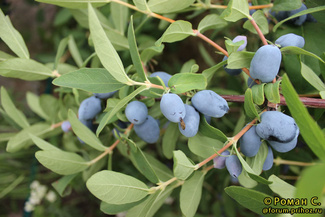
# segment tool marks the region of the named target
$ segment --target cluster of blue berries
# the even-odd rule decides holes
[[[283,11],[275,12],[271,12],[271,15],[275,17],[278,21],[284,20],[285,19],[307,9],[306,5],[302,3],[301,7],[297,9],[289,11]],[[306,14],[292,19],[289,21],[295,25],[301,26],[303,23],[307,21],[312,22],[317,22],[317,20],[310,14]]]
[[[171,122],[178,123],[180,132],[187,137],[192,137],[196,135],[198,131],[199,127],[200,120],[200,116],[199,112],[209,117],[214,117],[219,118],[223,116],[228,112],[229,108],[227,103],[225,99],[224,99],[216,93],[210,90],[203,90],[198,92],[193,96],[191,101],[193,105],[184,104],[181,98],[177,94],[169,93],[163,95],[160,103],[160,107],[161,111],[166,118]]]

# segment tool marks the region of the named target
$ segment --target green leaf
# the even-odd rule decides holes
[[[191,35],[195,35],[192,28],[192,24],[190,22],[181,20],[178,20],[171,24],[170,25],[161,37],[157,42],[156,44],[157,46],[161,45],[162,42],[168,42],[170,43],[183,40],[184,39]]]
[[[285,22],[293,18],[301,16],[301,15],[313,13],[325,10],[325,6],[318,6],[320,7],[309,8],[311,9],[304,10],[293,15],[277,23],[273,28],[273,32],[275,32],[279,26],[283,24]]]
[[[206,77],[208,83],[210,82],[214,74],[215,73],[226,64],[227,64],[227,60],[223,61],[219,63],[218,64],[211,67],[207,69],[202,72],[202,75]]]
[[[7,148],[7,152],[16,152],[29,145],[33,144],[28,134],[32,134],[39,137],[43,138],[49,134],[50,132],[54,130],[51,126],[51,125],[44,123],[38,123],[36,124],[31,126],[24,129],[18,133],[8,141]],[[56,131],[52,133],[55,133],[59,131]]]
[[[0,142],[9,141],[10,139],[10,138],[14,137],[17,133],[0,133]]]
[[[60,61],[60,59],[63,55],[68,45],[68,43],[70,39],[69,35],[68,37],[63,38],[60,42],[58,46],[58,47],[54,63],[53,68],[53,70],[57,70],[59,61]]]
[[[109,39],[107,37],[93,7],[89,3],[88,5],[89,23],[90,31],[96,52],[100,60],[103,65],[110,73],[116,80],[122,83],[127,83],[131,81],[126,74],[121,60]]]
[[[210,138],[201,134],[202,133],[198,133],[197,135],[188,139],[188,145],[191,152],[203,158],[207,158],[216,153],[216,151],[217,151],[223,147],[224,143],[212,138]]]
[[[71,125],[73,131],[80,139],[93,148],[99,151],[105,151],[107,147],[105,147],[99,139],[88,127],[81,123],[75,114],[72,110],[69,110],[68,115],[68,119]]]
[[[244,44],[244,41],[242,40],[234,43],[232,40],[228,39],[225,42],[226,48],[229,55],[230,55],[234,52],[236,52],[241,45]]]
[[[144,65],[145,64],[155,56],[161,54],[164,48],[164,44],[159,45],[161,46],[152,46],[147,48],[142,51],[140,56],[142,61],[143,61]]]
[[[133,18],[131,15],[131,19],[128,30],[128,39],[132,61],[136,69],[137,73],[141,80],[142,81],[146,81],[148,80],[145,74],[141,61],[137,46],[134,30],[133,23]]]
[[[0,8],[0,37],[7,45],[18,57],[22,58],[29,59],[29,52],[25,43],[24,40],[19,32],[15,29],[7,15],[6,17]]]
[[[238,180],[240,184],[241,185],[246,188],[253,188],[257,186],[258,182],[251,178],[247,171],[245,170],[244,169],[240,175],[239,174]]]
[[[123,204],[110,204],[103,202],[101,202],[100,206],[100,210],[106,214],[111,215],[115,215],[115,214],[129,210],[135,206],[143,202],[143,200],[142,200],[134,202]]]
[[[53,122],[57,122],[57,118],[59,110],[59,101],[57,98],[50,94],[42,94],[39,98],[40,105],[42,109],[48,116],[50,121]]]
[[[8,116],[17,124],[22,128],[26,128],[30,126],[30,125],[26,117],[23,113],[23,112],[17,109],[10,97],[7,91],[4,87],[5,86],[1,86],[1,104]]]
[[[272,11],[288,11],[297,9],[301,7],[301,0],[289,0],[285,1],[281,0],[275,0],[273,3]]]
[[[253,102],[252,89],[250,88],[248,88],[245,93],[244,108],[247,115],[248,116],[251,118],[259,118],[259,116]]]
[[[252,59],[255,54],[256,53],[252,52],[241,51],[239,52],[235,52],[231,53],[231,54],[227,60],[227,68],[232,69],[249,68]]]
[[[62,7],[77,9],[83,8],[87,8],[88,3],[92,3],[93,8],[94,7],[97,7],[102,6],[110,2],[110,0],[96,0],[94,4],[94,1],[92,0],[36,0],[36,1],[45,3],[52,4]]]
[[[205,175],[206,174],[200,171],[196,171],[193,175],[193,176],[186,180],[182,186],[180,194],[180,207],[182,212],[184,216],[189,217],[193,217],[195,214],[199,205],[201,199],[202,191],[202,187]]]
[[[178,150],[173,152],[173,158],[174,164],[173,168],[174,176],[181,180],[186,180],[194,171],[195,167],[193,164],[182,151]]]
[[[148,4],[147,6],[147,1],[145,0],[133,0],[134,3],[137,8],[144,11],[149,11]]]
[[[38,137],[32,134],[29,134],[29,136],[35,144],[37,146],[41,149],[45,151],[60,151],[62,150],[53,145]]]
[[[201,90],[205,89],[207,85],[207,81],[205,77],[201,74],[185,73],[178,73],[174,75],[169,79],[168,85],[173,93],[183,93],[192,90],[196,89]]]
[[[53,84],[64,87],[75,88],[94,93],[104,93],[116,91],[125,86],[125,84],[121,83],[114,78],[106,69],[100,68],[84,68],[65,74],[57,78],[53,82]]]
[[[325,85],[322,81],[314,72],[314,71],[302,62],[301,63],[301,73],[305,80],[307,81],[314,87],[319,91],[325,91]]]
[[[304,169],[299,180],[297,182],[296,186],[297,190],[294,198],[306,198],[311,201],[303,208],[307,208],[312,209],[317,208],[321,209],[324,208],[319,206],[322,205],[322,199],[324,195],[325,181],[325,173],[322,171],[325,171],[325,165],[323,164],[319,164],[314,166]],[[323,214],[313,214],[313,216],[319,217],[323,216]],[[317,205],[316,206],[311,203],[312,198],[316,199],[317,200],[313,201]],[[306,216],[306,214],[300,214],[296,216]]]
[[[110,30],[104,29],[106,35],[111,42],[114,48],[118,51],[128,50],[129,48],[128,40],[125,36],[120,33]]]
[[[149,191],[148,187],[142,182],[135,178],[131,176],[116,172],[112,171],[100,171],[89,178],[86,184],[89,191],[95,196],[101,200],[107,203],[112,204],[123,204],[130,203],[138,201],[142,199],[148,195]]]
[[[267,179],[273,183],[269,185],[269,186],[272,191],[277,194],[283,198],[294,198],[296,190],[296,188],[288,183],[284,181],[278,177],[272,174],[272,175]],[[304,196],[305,198],[305,195]]]
[[[231,22],[235,22],[243,18],[245,18],[249,17],[249,6],[247,1],[245,0],[230,0],[228,4],[227,10],[226,8],[221,15],[224,19]]]
[[[134,151],[135,150],[131,149],[131,159],[134,163],[135,165],[138,169],[150,182],[154,183],[158,183],[159,181],[159,180],[155,172],[151,166],[149,162],[139,147],[136,147],[138,148]]]
[[[112,117],[130,101],[137,95],[143,91],[147,89],[147,87],[145,86],[141,86],[126,97],[125,97],[118,102],[118,103],[110,112],[106,113],[100,122],[100,123],[97,129],[96,134],[99,135],[99,134],[110,120]]]
[[[53,77],[52,72],[50,69],[42,64],[30,59],[14,58],[10,59],[5,60],[7,61],[0,62],[0,75],[4,76],[5,77],[18,78],[24,80],[30,81],[37,80],[42,80],[46,79],[50,77]]]
[[[178,127],[178,123],[174,123],[170,122],[163,136],[162,141],[162,149],[163,153],[166,158],[171,159],[173,156],[173,152],[175,149],[178,138],[180,134]]]
[[[264,12],[261,10],[256,10],[258,11],[254,12],[252,16],[255,21],[257,25],[260,29],[264,36],[265,35],[269,33],[269,27],[267,19],[265,16]],[[252,24],[248,19],[244,24],[243,27],[244,28],[248,30],[253,33],[257,34],[257,32],[253,25]]]
[[[261,83],[263,84],[258,84],[254,85],[251,89],[252,89],[253,102],[258,105],[262,105],[263,104],[265,100],[264,93],[264,89],[265,83]]]
[[[123,35],[126,29],[129,17],[129,11],[128,7],[125,6],[120,4],[120,3],[111,2],[110,6],[111,12],[111,17],[114,24],[116,30],[118,30]],[[125,0],[121,0],[121,2],[128,2]]]
[[[0,61],[4,61],[8,59],[15,58],[15,57],[0,50]]]
[[[325,63],[325,61],[318,56],[310,52],[298,47],[294,46],[288,46],[284,47],[280,49],[282,54],[301,54],[313,57],[317,59],[323,63]]]
[[[58,180],[52,183],[53,188],[58,192],[61,197],[63,197],[69,195],[71,191],[71,188],[66,189],[71,182],[78,174],[79,173],[76,173],[74,174],[64,176]]]
[[[81,67],[83,63],[83,61],[80,53],[74,38],[73,35],[69,35],[69,38],[68,47],[72,57],[79,68],[80,67]]]
[[[279,88],[281,80],[280,82],[280,80],[274,83],[267,83],[265,86],[265,96],[269,102],[276,103],[280,103],[280,95]]]
[[[199,132],[203,135],[220,141],[224,143],[225,142],[228,140],[227,136],[221,131],[219,129],[215,128],[207,123],[206,119],[202,117],[204,117],[204,115],[201,115],[199,128]]]
[[[202,33],[208,30],[213,29],[220,29],[226,27],[228,23],[226,21],[216,14],[210,14],[206,16],[200,21],[200,22],[198,26],[198,30],[201,34]]]
[[[260,215],[264,215],[262,211],[266,206],[263,201],[267,197],[273,198],[272,197],[268,195],[255,190],[248,189],[243,187],[235,186],[231,186],[226,188],[225,187],[225,192],[236,201],[243,206],[256,213]],[[266,214],[269,216],[276,216],[276,214],[268,213]]]
[[[40,104],[40,98],[38,96],[31,92],[27,92],[26,97],[28,105],[32,111],[36,113],[38,115],[46,120],[49,120],[50,118],[44,111]]]
[[[181,0],[183,1],[175,0],[149,0],[148,3],[150,10],[156,13],[171,13],[182,10],[190,6],[196,0]]]
[[[80,156],[74,153],[67,152],[59,150],[58,151],[54,150],[48,150],[44,151],[36,151],[35,156],[40,163],[44,166],[56,173],[63,175],[68,175],[77,173],[82,171],[88,168],[88,165],[86,161]]]
[[[299,128],[301,134],[305,141],[311,149],[315,154],[317,156],[323,161],[325,161],[325,137],[321,129],[313,119],[308,112],[306,108],[299,99],[299,98],[290,81],[287,75],[285,74],[282,80],[282,92],[285,98],[288,107],[292,116],[295,120]]]
[[[164,181],[166,181],[174,177],[172,171],[165,164],[161,162],[151,155],[144,152],[144,154],[152,168],[155,172],[159,179],[159,180]]]

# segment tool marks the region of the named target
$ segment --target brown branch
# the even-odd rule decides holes
[[[325,108],[325,99],[321,99],[305,97],[300,97],[301,102],[307,107],[312,108]],[[221,95],[226,101],[231,102],[236,102],[243,103],[245,98],[244,95]],[[282,105],[286,106],[287,105],[284,97],[282,96],[280,96],[280,103],[277,105]]]

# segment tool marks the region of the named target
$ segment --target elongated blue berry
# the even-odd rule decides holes
[[[227,169],[231,176],[235,178],[238,178],[242,171],[242,166],[240,161],[237,156],[238,155],[232,155],[228,157],[227,156],[225,163]]]
[[[258,79],[265,83],[270,82],[275,78],[278,73],[280,66],[282,57],[280,49],[276,46],[272,45],[265,45],[261,47],[260,47],[255,54],[251,62],[250,69],[250,74],[253,79]]]
[[[88,120],[93,119],[97,114],[101,112],[101,103],[100,99],[99,99],[94,96],[92,96],[82,101],[79,108],[78,113],[78,117],[79,119]]]
[[[214,168],[221,169],[223,169],[225,167],[225,163],[226,159],[230,153],[228,150],[225,150],[225,151],[221,153],[221,156],[215,157],[213,160],[213,162]]]
[[[262,142],[261,143],[261,139],[259,136],[256,132],[256,126],[254,125],[241,137],[239,141],[240,143],[240,149],[243,154],[248,157],[252,157],[256,155],[259,149]]]
[[[102,93],[94,93],[94,95],[96,98],[103,99],[107,99],[113,96],[117,91],[112,91],[114,92]]]
[[[148,114],[147,118],[144,123],[138,125],[134,125],[134,129],[137,135],[144,141],[148,143],[156,143],[159,138],[160,131],[159,126],[157,122],[154,118],[149,115]]]
[[[299,135],[299,129],[297,128],[295,136],[291,141],[287,142],[283,142],[271,141],[267,140],[273,149],[279,152],[284,153],[290,151],[295,148],[297,144],[297,140]]]
[[[303,37],[292,33],[287,34],[283,35],[282,36],[278,38],[275,42],[275,44],[279,44],[281,47],[294,46],[301,48],[305,45],[305,41]]]
[[[305,15],[302,15],[298,17],[294,18],[290,20],[292,22],[296,25],[300,26],[306,21],[307,17],[306,13]],[[307,9],[306,5],[302,3],[301,7],[299,8],[288,12],[288,17],[292,16],[304,10],[308,10]]]
[[[149,76],[152,77],[160,77],[164,83],[166,87],[168,87],[168,83],[169,79],[173,76],[165,72],[161,71],[158,71],[153,73]]]
[[[162,113],[169,121],[177,123],[184,119],[186,112],[185,106],[182,100],[177,94],[169,93],[168,94],[164,94],[161,99],[160,106],[161,111]]]
[[[240,69],[231,69],[227,68],[227,65],[229,64],[226,64],[223,66],[225,71],[230,75],[236,76],[234,75],[238,75],[243,71]],[[225,55],[222,61],[224,61],[228,59],[227,55],[226,57]]]
[[[226,100],[224,99],[216,93],[210,90],[204,90],[197,92],[192,98],[192,105],[200,112],[205,115],[219,118],[223,116],[228,112],[229,108]]]
[[[142,124],[146,119],[148,115],[148,111],[147,106],[143,103],[139,101],[131,101],[127,106],[125,110],[125,114],[127,118],[131,123],[136,124]]]
[[[231,41],[235,43],[240,41],[244,41],[244,44],[240,45],[240,46],[237,50],[237,51],[241,51],[245,49],[247,45],[247,37],[245,36],[239,35],[237,36]]]
[[[187,137],[192,137],[196,135],[198,131],[199,127],[200,120],[200,116],[198,112],[192,106],[188,105],[185,104],[186,114],[183,120],[185,124],[185,129],[182,128],[181,123],[178,123],[179,129],[182,134]]]
[[[263,170],[266,171],[272,168],[273,164],[273,152],[271,148],[270,147],[269,145],[268,147],[268,152],[267,156],[263,165]]]
[[[265,111],[261,116],[261,121],[256,127],[256,133],[262,138],[269,141],[272,141],[284,143],[292,141],[296,136],[298,127],[295,122],[293,118],[278,111]]]

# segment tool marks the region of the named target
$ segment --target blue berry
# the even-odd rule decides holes
[[[306,15],[302,15],[298,17],[291,19],[291,23],[292,22],[296,25],[301,26],[306,20],[307,19],[307,15],[305,14]],[[288,17],[292,16],[304,10],[308,10],[307,9],[306,5],[302,3],[301,7],[299,9],[293,10],[288,12]]]
[[[258,79],[265,83],[270,82],[275,78],[278,73],[280,66],[282,57],[280,49],[276,46],[272,45],[265,45],[261,47],[260,47],[255,54],[251,62],[250,69],[250,74],[253,79]]]
[[[225,71],[230,75],[235,76],[235,75],[239,75],[242,71],[241,69],[231,69],[227,68],[227,64],[226,64],[223,66]],[[228,59],[227,55],[226,57],[225,55],[222,61],[224,61]]]
[[[233,178],[238,178],[242,171],[242,166],[240,161],[237,155],[232,155],[228,157],[227,156],[225,163],[227,169],[230,174]]]
[[[237,51],[241,51],[245,49],[247,45],[247,38],[248,37],[239,35],[237,36],[231,41],[235,43],[240,41],[244,41],[244,44],[241,45],[237,50]]]
[[[71,128],[71,125],[69,121],[63,121],[61,127],[61,129],[65,132],[69,132]]]
[[[291,141],[296,137],[297,131],[298,126],[296,124],[293,118],[278,111],[265,111],[261,116],[261,121],[256,127],[256,133],[262,138],[269,141],[273,141],[277,142],[286,143]]]
[[[229,108],[226,100],[224,99],[216,93],[210,90],[204,90],[197,92],[192,98],[192,105],[200,112],[205,115],[219,118],[223,116],[228,112]]]
[[[241,137],[239,141],[240,143],[240,149],[243,154],[248,157],[252,157],[256,155],[257,154],[261,144],[261,139],[257,133],[256,132],[256,126],[254,125]]]
[[[291,46],[295,46],[301,48],[305,45],[305,41],[303,37],[292,33],[290,33],[288,34],[282,35],[282,36],[278,38],[275,42],[275,44],[279,44],[282,47]]]
[[[279,152],[284,153],[289,151],[296,147],[297,143],[297,141],[299,134],[299,128],[297,128],[295,135],[295,136],[291,141],[287,142],[282,142],[272,141],[268,140],[269,144],[271,145],[273,149]]]
[[[167,93],[162,96],[160,104],[160,108],[163,115],[170,121],[175,123],[182,122],[180,121],[185,118],[186,112],[185,106],[181,98],[176,94],[171,93]]]
[[[148,115],[148,111],[147,106],[143,103],[139,101],[131,101],[127,106],[125,110],[125,114],[127,118],[131,123],[136,124],[142,124],[146,119]]]
[[[185,124],[185,128],[183,131],[181,124],[182,123],[178,123],[179,129],[182,134],[187,137],[192,137],[196,135],[198,131],[199,127],[200,120],[200,116],[198,112],[192,106],[188,105],[185,104],[186,114],[183,120]]]
[[[268,146],[268,152],[267,156],[263,165],[263,170],[266,171],[272,168],[273,164],[273,153],[272,149]]]
[[[152,77],[160,77],[164,83],[166,87],[168,87],[168,83],[169,79],[173,76],[165,72],[161,71],[158,71],[153,73],[149,76]]]
[[[94,93],[94,95],[96,98],[103,99],[107,99],[113,96],[117,91],[112,91],[114,92],[102,93]]]
[[[230,155],[230,152],[227,150],[223,151],[221,154],[222,156],[215,157],[213,160],[213,162],[214,168],[221,169],[223,169],[225,166],[225,162],[227,157],[225,156]]]
[[[136,134],[144,141],[148,143],[156,143],[159,138],[160,131],[159,126],[157,122],[154,118],[149,115],[148,114],[147,118],[144,123],[138,125],[134,125],[134,129]]]
[[[94,96],[92,96],[82,101],[79,108],[78,113],[78,117],[79,119],[88,120],[93,119],[97,114],[101,112],[102,108],[101,107],[101,103],[100,99],[99,99]]]

